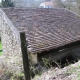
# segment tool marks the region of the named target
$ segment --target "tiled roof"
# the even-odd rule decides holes
[[[28,49],[30,49],[30,52],[34,53],[38,53],[44,51],[57,48],[61,46],[63,46],[71,43],[80,40],[80,17],[72,12],[68,10],[64,9],[31,9],[15,8],[10,8],[6,9],[3,9],[3,10],[7,15],[17,29],[21,31],[21,30],[25,32],[26,34],[26,39],[28,42]]]

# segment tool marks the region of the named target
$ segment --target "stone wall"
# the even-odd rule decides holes
[[[4,55],[0,56],[0,65],[1,65],[10,70],[14,69],[12,70],[14,71],[21,71],[22,67],[22,61],[21,52],[20,41],[20,37],[19,32],[14,26],[12,23],[7,17],[4,12],[0,9],[0,31],[1,37],[3,48],[3,54]],[[16,69],[13,68],[14,66],[15,68]]]

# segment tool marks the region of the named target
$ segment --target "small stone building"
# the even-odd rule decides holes
[[[4,59],[6,56],[6,61],[5,61],[8,66],[13,66],[19,70],[22,68],[17,67],[22,64],[21,51],[20,34],[19,32],[21,31],[25,32],[26,36],[26,40],[28,45],[27,48],[28,48],[29,56],[31,59],[33,64],[39,63],[38,62],[38,56],[40,56],[52,53],[53,54],[57,51],[58,55],[59,53],[60,55],[56,57],[53,57],[56,59],[64,56],[64,53],[66,56],[68,52],[71,50],[75,49],[77,45],[79,48],[80,38],[80,16],[68,10],[64,9],[35,9],[17,8],[6,8],[4,9],[0,9],[0,31],[1,37],[3,48],[3,57],[0,57],[0,60]],[[65,51],[63,54],[62,51]],[[65,53],[66,51],[67,53]]]

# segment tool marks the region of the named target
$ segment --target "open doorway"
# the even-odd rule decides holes
[[[0,55],[2,55],[2,47],[1,36],[0,39]]]

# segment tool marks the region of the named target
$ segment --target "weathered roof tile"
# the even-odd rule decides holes
[[[3,10],[9,18],[13,23],[18,30],[21,30],[25,32],[26,34],[26,39],[28,42],[28,47],[32,53],[37,53],[47,50],[56,48],[64,45],[69,44],[76,41],[80,40],[80,17],[72,12],[65,9],[29,9],[13,8],[9,8],[7,9],[3,9]]]

